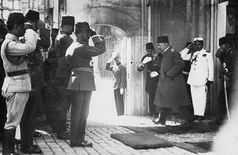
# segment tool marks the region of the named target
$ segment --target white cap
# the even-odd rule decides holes
[[[194,38],[194,41],[203,41],[203,38],[201,37],[196,37],[198,38]]]

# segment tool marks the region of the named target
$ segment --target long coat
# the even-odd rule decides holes
[[[164,52],[164,55],[161,63],[160,78],[160,79],[158,83],[157,88],[155,99],[155,105],[159,107],[170,108],[175,108],[181,106],[189,105],[191,104],[187,91],[184,79],[182,74],[183,66],[184,68],[184,63],[179,53],[175,51],[171,51],[171,47]]]

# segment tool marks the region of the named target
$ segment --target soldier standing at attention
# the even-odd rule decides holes
[[[149,106],[150,114],[153,118],[153,120],[154,122],[157,114],[156,110],[156,106],[154,104],[155,95],[157,87],[157,84],[159,80],[159,75],[160,67],[161,63],[162,55],[161,53],[157,53],[154,48],[153,44],[150,42],[148,43],[146,43],[146,48],[147,54],[143,56],[140,63],[137,68],[138,71],[140,71],[144,70],[145,67],[147,71],[146,80],[146,84],[145,91],[148,93],[149,97]]]
[[[67,112],[69,108],[69,95],[67,89],[66,90],[69,81],[70,75],[71,74],[69,65],[66,60],[65,54],[67,49],[71,44],[73,40],[70,35],[71,35],[74,30],[74,28],[75,20],[73,16],[63,16],[62,19],[61,25],[61,29],[56,38],[55,43],[55,48],[57,63],[55,78],[55,84],[57,97],[56,102],[57,106],[55,110],[56,112],[56,126],[57,138],[60,139],[69,139],[69,134],[67,131],[66,122],[66,118]]]
[[[42,153],[41,149],[37,145],[33,145],[33,134],[34,126],[36,122],[37,113],[42,111],[42,101],[41,90],[43,87],[45,83],[44,84],[43,67],[43,59],[41,53],[41,49],[44,48],[48,48],[50,44],[49,35],[46,30],[45,30],[41,28],[38,37],[41,38],[37,40],[37,44],[36,48],[34,52],[27,55],[27,64],[29,68],[31,78],[32,90],[30,93],[30,96],[25,108],[20,127],[21,127],[21,152],[24,153]],[[31,10],[30,10],[26,13],[25,17],[26,23],[26,27],[29,27],[38,32],[39,28],[38,26],[39,22],[39,12]]]
[[[213,59],[211,53],[208,53],[203,47],[203,38],[199,37],[194,39],[194,45],[196,50],[189,50],[189,48],[185,48],[181,53],[181,57],[185,60],[190,60],[191,62],[191,69],[190,69],[188,78],[187,83],[190,84],[192,100],[195,118],[197,122],[202,120],[205,113],[207,97],[207,89],[213,81],[214,79],[214,72]]]
[[[92,57],[100,55],[106,51],[105,42],[103,37],[99,35],[96,35],[95,31],[91,30],[87,22],[78,22],[76,26],[75,34],[77,38],[68,49],[66,53],[66,56],[70,64],[71,68],[71,76],[69,81],[68,88],[73,95],[74,99],[72,103],[71,110],[71,119],[70,126],[71,124],[70,133],[70,146],[73,147],[83,146],[84,147],[92,147],[92,143],[87,142],[85,139],[85,132],[90,103],[91,96],[92,92],[96,90],[95,85],[93,69]],[[89,46],[89,39],[91,36],[95,46]]]
[[[3,152],[3,154],[15,154],[14,148],[15,132],[17,127],[21,121],[22,116],[27,102],[29,97],[29,93],[31,90],[31,83],[26,60],[25,59],[25,55],[30,53],[34,51],[36,47],[37,41],[38,36],[34,29],[28,27],[24,32],[24,23],[25,19],[22,13],[10,13],[8,18],[7,25],[9,32],[6,36],[1,48],[1,57],[3,61],[3,64],[6,76],[2,88],[2,95],[6,98],[7,112],[7,120],[4,127]],[[22,44],[18,38],[23,36],[25,37],[25,42]]]
[[[106,66],[106,70],[108,70],[112,72],[114,77],[114,83],[113,87],[114,91],[114,95],[116,107],[117,114],[118,116],[123,115],[124,115],[124,98],[127,81],[126,80],[126,68],[125,66],[121,64],[120,57],[119,55],[115,55],[117,56],[113,57],[107,61]],[[114,60],[116,64],[114,66],[110,66],[113,60]]]
[[[218,50],[216,54],[216,56],[220,61],[221,65],[219,77],[221,80],[221,89],[219,95],[217,109],[216,118],[216,122],[214,122],[218,125],[222,124],[227,114],[226,107],[224,81],[224,79],[227,84],[227,88],[226,89],[228,100],[228,104],[229,110],[233,108],[230,107],[234,105],[229,104],[231,103],[231,97],[233,90],[234,92],[233,86],[234,88],[235,79],[234,75],[236,59],[237,59],[237,52],[232,49],[233,45],[232,42],[235,40],[232,40],[228,37],[227,36],[219,39],[219,44],[220,48]]]

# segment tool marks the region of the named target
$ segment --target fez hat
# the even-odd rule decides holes
[[[235,35],[231,33],[227,33],[225,36],[226,44],[232,45],[232,44],[235,39]]]
[[[26,13],[25,18],[25,20],[28,21],[37,22],[39,19],[39,12],[31,10],[30,10]]]
[[[147,43],[146,44],[146,49],[154,49],[153,43],[149,42]]]
[[[219,37],[219,46],[224,45],[222,44],[226,44],[226,38],[225,37],[221,37],[220,39]]]
[[[157,43],[169,43],[168,36],[158,36],[157,39]]]
[[[8,17],[7,24],[8,29],[11,30],[12,29],[14,25],[20,25],[24,24],[25,20],[24,15],[22,13],[16,12],[12,12],[14,13],[10,13]]]
[[[76,25],[75,33],[80,33],[84,31],[88,31],[89,33],[90,28],[88,23],[86,22],[78,22]]]
[[[61,25],[70,25],[74,26],[75,22],[75,20],[73,16],[63,16],[62,19]]]
[[[56,32],[56,33],[60,30],[57,28],[52,28],[51,30],[52,32]]]

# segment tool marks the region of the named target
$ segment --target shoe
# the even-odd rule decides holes
[[[159,125],[157,124],[165,125],[165,122],[163,122],[157,118],[156,118],[154,122],[154,124]]]
[[[28,147],[21,147],[21,152],[25,154],[43,154],[43,153],[39,146],[37,145],[32,145]]]
[[[62,132],[57,134],[57,138],[62,140],[66,139],[70,139],[70,134],[69,133],[65,131],[66,132]]]
[[[84,140],[83,142],[79,144],[75,144],[71,143],[70,146],[73,147],[92,147],[93,146],[92,143],[87,142],[89,141]]]

